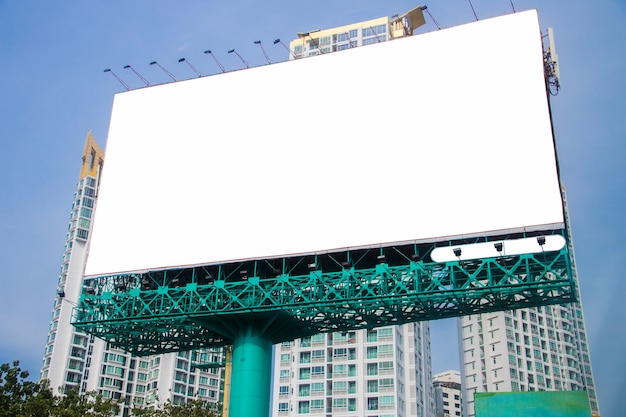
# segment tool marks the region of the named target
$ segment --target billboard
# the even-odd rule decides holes
[[[536,11],[527,11],[411,37],[318,56],[124,92],[115,96],[106,147],[106,154],[85,275],[92,276],[359,248],[466,235],[495,234],[517,230],[563,227],[562,205],[544,79],[540,32]]]
[[[545,417],[591,417],[591,413],[587,391],[540,391],[538,392],[514,392],[492,393],[474,393],[475,417],[534,417],[538,416]]]

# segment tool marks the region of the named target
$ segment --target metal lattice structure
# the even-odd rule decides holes
[[[106,276],[87,280],[73,323],[82,330],[108,341],[113,345],[138,355],[144,355],[199,348],[231,345],[240,327],[255,324],[274,344],[321,332],[354,330],[517,308],[576,301],[567,246],[560,251],[440,263],[429,261],[428,254],[435,244],[398,246],[308,256]],[[446,242],[451,245],[469,241]]]

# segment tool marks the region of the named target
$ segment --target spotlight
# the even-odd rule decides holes
[[[247,68],[249,68],[250,67],[248,62],[238,53],[234,50],[236,49],[230,49],[229,51],[228,49],[228,53],[234,53],[242,62],[245,66]]]
[[[130,87],[118,76],[110,69],[108,68],[103,70],[106,74],[107,72],[112,74],[118,81],[119,83],[123,85],[123,86],[128,92],[130,89]]]
[[[312,263],[311,263],[307,265],[309,270],[312,271],[316,270],[317,268],[317,266],[315,262],[314,262]]]
[[[494,243],[494,247],[498,253],[503,251],[503,243],[501,242],[496,242],[498,243]]]
[[[462,253],[462,249],[460,248],[455,248],[454,247],[453,252],[456,257],[460,257]]]
[[[64,298],[65,296],[65,292],[63,290],[59,290],[57,293],[57,294],[60,298]]]
[[[382,255],[377,256],[377,261],[380,263],[385,263],[386,261],[386,257],[383,253]]]
[[[540,246],[544,246],[546,242],[546,237],[544,236],[539,236],[538,238],[537,236],[537,241]]]
[[[153,61],[148,64],[150,65],[155,65],[157,66],[170,77],[173,81],[177,81],[177,80],[172,73],[171,73],[162,66],[156,61]]]
[[[198,77],[201,77],[202,75],[197,68],[194,67],[187,59],[183,57],[178,60],[179,64],[180,62],[184,62],[187,63],[190,68],[195,72]]]
[[[258,41],[254,41],[254,44],[259,45],[268,64],[271,64],[271,61],[262,45],[262,44],[260,40],[256,40]]]

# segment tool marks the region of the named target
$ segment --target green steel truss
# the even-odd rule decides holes
[[[440,263],[432,262],[428,254],[436,245],[431,243],[358,250],[295,257],[106,276],[86,280],[79,304],[75,310],[73,324],[81,330],[101,338],[115,346],[139,355],[232,345],[243,329],[250,329],[275,343],[323,332],[345,331],[511,309],[577,301],[568,248],[553,252]],[[488,238],[449,241],[437,246],[485,242]],[[525,235],[498,236],[489,240],[529,237]],[[563,234],[563,230],[549,232]]]

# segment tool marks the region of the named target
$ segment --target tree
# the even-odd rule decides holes
[[[54,396],[46,380],[35,382],[26,380],[29,375],[29,371],[22,371],[19,365],[19,361],[13,361],[13,364],[5,363],[0,366],[0,417],[47,417],[53,408],[54,404]]]
[[[169,401],[163,404],[161,408],[157,409],[153,409],[145,407],[134,407],[132,410],[132,415],[136,417],[220,417],[221,415],[218,408],[213,404],[200,399],[190,400],[187,404],[181,405],[177,405],[173,404]]]
[[[102,395],[92,391],[84,394],[80,395],[76,389],[72,389],[65,392],[63,396],[57,397],[51,413],[51,417],[110,417],[118,415],[120,410],[120,406],[123,400],[105,399]]]

